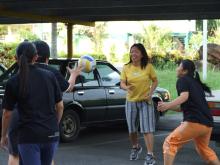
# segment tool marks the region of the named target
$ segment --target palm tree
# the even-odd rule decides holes
[[[172,48],[172,38],[171,33],[169,30],[163,29],[160,28],[155,25],[150,25],[148,26],[143,26],[143,33],[141,34],[135,34],[133,35],[135,40],[144,44],[146,48],[152,52],[157,52],[157,53],[162,51],[165,52]]]

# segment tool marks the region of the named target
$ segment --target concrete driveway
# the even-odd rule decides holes
[[[78,139],[72,143],[60,144],[59,148],[55,156],[55,165],[143,165],[146,152],[146,149],[144,149],[141,155],[139,160],[135,161],[130,161],[129,159],[130,145],[127,134],[127,128],[124,126],[110,126],[106,127],[86,128],[82,130]],[[162,146],[164,139],[169,133],[172,129],[176,127],[181,121],[181,115],[168,115],[161,118],[158,131],[155,134],[155,154],[157,161],[157,165],[163,165]],[[201,165],[205,164],[200,158],[196,152],[192,143],[189,143],[179,152],[177,156],[175,161],[175,165]],[[7,158],[7,154],[0,150],[0,165],[6,165]],[[220,148],[215,146],[214,142],[211,142],[211,146],[217,153],[220,157]],[[144,146],[144,141],[142,135],[139,139],[142,146]]]

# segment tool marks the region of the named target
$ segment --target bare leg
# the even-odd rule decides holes
[[[16,156],[9,154],[8,165],[19,165],[19,156]]]
[[[153,149],[154,137],[152,133],[144,133],[144,136],[145,144],[147,148],[148,153],[152,153],[153,155]]]
[[[138,137],[137,133],[130,133],[129,135],[131,143],[133,148],[138,147]]]
[[[211,161],[207,164],[212,165],[220,165],[220,163],[218,159]]]
[[[175,157],[168,154],[164,154],[164,165],[173,165],[174,159]]]
[[[51,165],[55,165],[54,161],[53,159]]]

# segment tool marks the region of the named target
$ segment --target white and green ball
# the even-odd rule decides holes
[[[88,73],[94,70],[96,66],[96,61],[92,56],[88,55],[84,55],[82,56],[81,56],[78,62],[79,67],[80,66],[82,66],[83,70],[82,68],[82,71]]]

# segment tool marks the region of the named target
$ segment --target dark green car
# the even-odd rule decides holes
[[[74,140],[78,136],[81,126],[93,126],[99,124],[125,122],[125,102],[126,92],[120,88],[120,72],[112,65],[108,62],[104,61],[97,61],[96,69],[93,72],[87,73],[82,72],[80,76],[77,77],[75,87],[73,92],[63,94],[64,108],[64,113],[60,125],[60,137],[63,142],[68,142]],[[51,59],[49,63],[53,67],[59,70],[67,80],[69,78],[69,74],[67,73],[66,66],[73,68],[77,65],[77,59]],[[154,104],[156,108],[156,106],[158,101],[169,101],[170,97],[169,92],[165,89],[158,87],[155,91],[153,97]],[[4,87],[6,82],[10,76],[17,72],[17,67],[14,65],[6,71],[0,78],[0,85],[3,93]],[[157,121],[158,121],[160,114],[155,107],[155,112]]]

